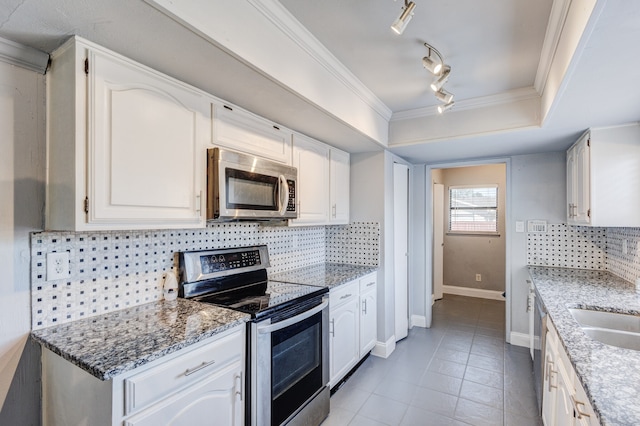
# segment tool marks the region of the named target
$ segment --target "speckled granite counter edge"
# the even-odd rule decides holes
[[[308,266],[271,275],[269,278],[274,281],[320,286],[325,286],[331,289],[363,277],[378,270],[378,266],[353,265],[349,264],[335,263],[329,262]]]
[[[71,322],[60,325],[32,331],[30,335],[33,340],[61,357],[77,366],[100,380],[108,380],[118,375],[129,371],[203,341],[249,321],[251,316],[239,312],[194,302],[182,300],[178,302],[185,306],[190,306],[195,310],[224,312],[215,319],[219,322],[204,325],[202,329],[189,332],[187,336],[174,339],[167,343],[162,343],[141,354],[130,357],[120,354],[122,359],[113,360],[107,353],[114,348],[127,346],[126,342],[135,342],[140,336],[132,339],[126,335],[120,335],[121,341],[113,341],[101,348],[93,348],[95,352],[87,353],[66,346],[61,340],[66,340],[65,336],[69,335],[68,339],[84,334],[84,327],[94,322],[105,318],[119,316],[126,316],[128,311],[133,311],[146,307],[141,305],[99,316]],[[150,302],[148,306],[154,305],[161,309],[162,302]],[[156,339],[160,341],[162,337],[167,338],[168,333],[164,333]],[[105,356],[99,355],[102,348]],[[162,329],[157,332],[163,333]],[[218,321],[222,317],[222,322]]]
[[[637,367],[640,363],[640,352],[606,345],[587,336],[570,312],[568,308],[577,308],[635,314],[640,313],[640,299],[633,284],[606,271],[597,271],[562,268],[528,266],[529,274],[547,311],[549,318],[557,330],[560,342],[601,423],[607,425],[640,424],[640,408],[635,401],[640,394],[640,372]]]

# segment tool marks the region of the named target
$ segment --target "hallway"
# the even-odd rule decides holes
[[[534,393],[531,361],[528,349],[507,344],[504,340],[504,302],[445,294],[433,307],[433,323],[431,329],[413,328],[406,339],[398,343],[396,349],[388,359],[369,356],[361,366],[331,398],[331,414],[322,426],[437,425],[541,425]]]

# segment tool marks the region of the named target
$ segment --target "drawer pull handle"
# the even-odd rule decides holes
[[[184,371],[184,376],[188,376],[193,374],[209,366],[213,365],[217,361],[213,360],[212,361],[206,362],[202,362],[202,364],[192,369],[188,369]]]
[[[376,284],[376,282],[374,281],[369,283],[365,286],[368,287],[369,287]]]
[[[346,299],[352,296],[352,294],[348,294],[344,295],[341,298],[340,296],[340,300]]]
[[[574,396],[572,394],[571,398],[577,415],[577,419],[582,419],[582,417],[590,417],[590,414],[587,413],[582,411],[581,410],[579,406],[583,406],[583,407],[587,406],[583,402],[576,400]]]

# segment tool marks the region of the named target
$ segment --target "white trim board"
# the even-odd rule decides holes
[[[443,293],[479,298],[495,300],[500,300],[504,301],[503,292],[494,290],[477,289],[473,288],[444,285],[443,288]]]
[[[509,342],[510,344],[515,346],[526,347],[528,348],[530,344],[530,337],[528,334],[524,333],[515,332],[511,332],[510,335]]]
[[[11,64],[37,72],[44,75],[48,65],[49,57],[47,53],[20,44],[0,37],[0,60]]]
[[[410,327],[416,327],[427,328],[427,321],[425,316],[423,315],[411,315],[410,320]]]
[[[374,347],[371,352],[372,355],[383,358],[388,358],[395,349],[396,345],[395,335],[393,335],[385,342],[377,341]]]

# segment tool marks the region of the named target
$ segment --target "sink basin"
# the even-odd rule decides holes
[[[640,316],[619,313],[605,312],[583,309],[568,309],[580,325],[584,332],[592,338],[605,344],[628,349],[640,350]]]

